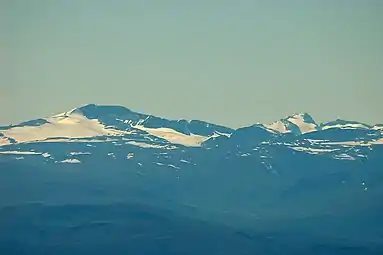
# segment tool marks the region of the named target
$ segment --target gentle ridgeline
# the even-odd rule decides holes
[[[309,114],[296,114],[269,124],[260,124],[234,129],[198,120],[171,120],[135,112],[120,106],[101,106],[91,104],[49,117],[0,128],[0,254],[69,254],[232,254],[383,254],[383,143],[383,125],[368,125],[354,121],[337,120],[326,123],[317,124]]]

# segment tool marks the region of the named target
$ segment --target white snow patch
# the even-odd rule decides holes
[[[150,144],[142,142],[132,141],[127,142],[125,143],[128,144],[136,146],[143,148],[150,148],[167,149],[174,149],[177,147],[162,145],[154,144]]]
[[[3,131],[3,134],[10,138],[14,139],[18,142],[21,143],[46,140],[50,138],[84,138],[109,135],[115,136],[127,134],[130,132],[107,128],[96,119],[89,119],[80,114],[74,113],[69,114],[63,113],[65,114],[60,114],[45,119],[49,122],[39,126],[34,126],[14,127]]]
[[[57,143],[61,142],[66,143],[100,143],[114,141],[114,139],[93,139],[89,140],[87,139],[69,138],[49,138],[45,140],[39,140],[23,142],[24,143]],[[89,147],[96,147],[93,145],[86,145]]]
[[[363,124],[358,124],[346,123],[348,124],[343,124],[327,125],[322,127],[322,130],[332,129],[332,128],[349,129],[366,129],[370,128]]]
[[[52,156],[48,153],[43,153],[42,156],[46,158],[50,157]]]
[[[375,141],[351,141],[333,142],[326,142],[320,143],[323,145],[334,145],[351,146],[368,146],[372,144],[379,144],[379,140]]]
[[[0,154],[8,154],[23,155],[41,155],[42,153],[31,151],[0,151]]]
[[[214,134],[209,137],[210,138],[215,138],[221,136],[225,136],[229,138],[231,138],[229,137],[233,134],[227,133],[223,133],[216,131],[215,130]]]
[[[76,155],[91,155],[91,153],[89,152],[70,152],[70,155],[73,155],[71,156]]]
[[[294,124],[299,127],[300,130],[302,134],[303,134],[315,131],[317,130],[317,125],[313,124],[314,123],[309,123],[305,122],[303,116],[299,114],[297,115],[295,115],[289,118],[288,117],[288,121]]]
[[[172,129],[168,128],[149,128],[139,125],[132,126],[132,127],[146,132],[151,135],[164,139],[174,144],[180,144],[186,146],[196,147],[200,146],[203,142],[210,138],[208,137],[193,134],[189,135],[184,134]]]
[[[315,143],[316,144],[325,145],[329,145],[329,146],[333,145],[350,146],[368,146],[376,144],[383,144],[383,138],[379,138],[381,139],[366,141],[348,141],[332,142],[328,140],[310,140],[310,141]]]
[[[302,151],[307,152],[313,154],[317,154],[322,153],[331,152],[339,150],[339,149],[320,148],[301,147],[289,147],[292,148],[294,150],[298,151]]]
[[[326,140],[312,139],[304,139],[306,140],[312,144],[321,143],[328,142],[331,140]]]
[[[170,164],[168,164],[168,166],[176,169],[180,169],[180,167]]]
[[[333,157],[337,159],[348,160],[355,160],[355,158],[347,154],[340,154]]]
[[[76,163],[81,163],[81,161],[77,159],[66,159],[62,161],[59,162],[64,163],[73,163],[78,164]]]

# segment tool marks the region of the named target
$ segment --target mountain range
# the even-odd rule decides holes
[[[369,125],[355,121],[337,120],[319,124],[307,113],[295,114],[268,124],[257,124],[236,129],[198,120],[172,120],[136,112],[123,107],[89,104],[56,115],[7,126],[0,127],[0,229],[0,254],[24,254],[21,248],[38,255],[50,250],[55,254],[103,254],[110,251],[128,254],[357,254],[383,254],[383,205],[381,201],[383,196],[383,124]]]

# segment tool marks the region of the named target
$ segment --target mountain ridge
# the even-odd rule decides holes
[[[33,120],[24,121],[18,124],[14,124],[0,127],[3,129],[12,127],[16,127],[24,125],[41,125],[47,122],[47,119],[60,116],[68,116],[72,114],[82,114],[90,119],[96,119],[103,116],[114,117],[118,118],[120,116],[129,116],[131,120],[136,121],[134,120],[141,119],[139,120],[154,118],[164,120],[182,122],[182,123],[199,122],[216,126],[219,126],[233,131],[237,129],[254,125],[262,125],[267,128],[271,125],[282,121],[285,125],[287,121],[289,124],[296,125],[293,121],[299,119],[308,124],[312,124],[318,127],[324,127],[329,124],[359,124],[370,128],[383,126],[383,124],[375,124],[371,125],[355,121],[345,120],[338,119],[317,124],[309,113],[305,112],[301,113],[295,113],[275,121],[270,124],[264,124],[257,122],[253,124],[236,128],[232,128],[225,126],[202,120],[171,119],[168,119],[161,117],[134,111],[124,106],[114,105],[100,105],[92,103],[90,104],[85,104],[67,111],[52,115],[54,116],[45,117]]]
[[[382,129],[380,125],[373,126],[354,121],[338,120],[317,124],[309,113],[301,113],[290,115],[271,124],[255,124],[236,129],[198,120],[187,120],[183,119],[173,120],[133,111],[125,107],[116,105],[105,105],[87,104],[46,118],[42,118],[4,127],[0,131],[1,137],[0,144],[6,145],[24,142],[53,141],[54,138],[75,139],[97,137],[136,137],[148,134],[145,138],[170,142],[172,144],[179,144],[187,146],[200,146],[208,140],[220,136],[231,137],[237,139],[242,136],[245,141],[247,136],[260,142],[271,139],[299,139],[291,137],[315,137],[339,132],[344,133],[350,133],[355,130],[364,136],[378,137]]]

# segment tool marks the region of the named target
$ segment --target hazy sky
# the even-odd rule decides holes
[[[0,0],[0,124],[15,123],[64,111],[88,103],[123,105],[133,110],[170,118],[202,119],[234,127],[260,122],[267,123],[297,112],[309,112],[319,122],[338,118],[353,119],[369,123],[383,123],[383,0],[371,0],[248,0],[221,0],[155,1],[135,0]]]

